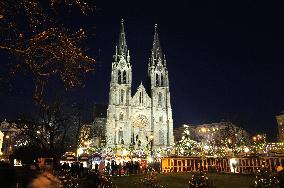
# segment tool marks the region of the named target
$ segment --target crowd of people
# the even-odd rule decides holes
[[[83,163],[75,162],[71,163],[71,165],[68,164],[70,163],[66,163],[66,162],[62,164],[59,169],[59,172],[65,174],[63,173],[68,173],[70,176],[80,178],[84,177],[86,173],[86,171],[83,166]]]
[[[153,167],[148,166],[145,161],[140,162],[136,161],[118,162],[114,160],[108,161],[101,160],[100,162],[96,161],[95,165],[89,165],[89,168],[83,168],[83,164],[78,162],[68,163],[66,162],[59,166],[55,174],[61,181],[64,187],[76,187],[76,185],[86,188],[91,187],[97,187],[100,185],[107,185],[107,187],[115,187],[110,179],[110,176],[126,176],[135,174],[139,174],[146,173],[150,171],[154,171]]]
[[[111,182],[110,176],[124,176],[147,173],[154,171],[159,172],[160,167],[160,163],[154,163],[148,164],[144,161],[140,161],[116,162],[115,160],[107,161],[100,160],[102,161],[98,162],[93,166],[90,165],[90,168],[84,168],[82,163],[79,162],[67,163],[66,162],[62,164],[57,166],[53,169],[45,168],[47,169],[40,169],[36,163],[22,167],[20,180],[19,177],[19,170],[16,174],[15,169],[11,164],[5,163],[0,163],[0,176],[1,182],[4,187],[20,187],[39,188],[43,187],[47,188],[66,187],[80,187],[84,188],[95,187],[99,187],[103,185],[111,188],[116,186]],[[284,184],[284,170],[282,164],[276,165],[274,175],[273,172],[268,172],[275,177],[278,183],[282,188]],[[192,182],[196,180],[196,177]]]
[[[95,172],[105,173],[105,174],[113,176],[120,176],[124,175],[137,174],[146,173],[151,169],[144,163],[143,163],[136,161],[135,162],[133,161],[121,162],[117,163],[116,161],[112,160],[105,165],[105,163],[104,161],[100,161],[100,163],[96,163],[94,168]]]

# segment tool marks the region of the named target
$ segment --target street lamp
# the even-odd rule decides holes
[[[150,135],[150,154],[152,158],[153,156],[153,140],[154,136],[152,135]]]
[[[77,151],[77,157],[78,157],[84,153],[84,152],[83,148],[78,148]]]
[[[248,147],[245,147],[244,149],[245,155],[246,157],[249,151],[250,151]]]
[[[237,163],[238,165],[237,159],[233,158],[230,159],[231,172],[236,173]]]

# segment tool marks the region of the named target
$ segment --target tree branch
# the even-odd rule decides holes
[[[22,50],[10,47],[6,46],[0,45],[0,49],[10,51],[19,53],[24,54],[25,52],[25,50]]]

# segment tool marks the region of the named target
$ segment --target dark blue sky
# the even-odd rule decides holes
[[[111,68],[111,62],[117,40],[121,18],[125,19],[126,38],[133,66],[133,89],[136,89],[142,79],[145,83],[147,72],[147,65],[153,38],[154,24],[158,24],[162,48],[167,58],[169,74],[172,106],[175,126],[179,126],[184,123],[194,124],[216,122],[223,120],[232,120],[252,133],[261,132],[267,132],[272,139],[276,139],[276,123],[275,116],[284,110],[284,62],[284,1],[277,0],[273,1],[237,1],[233,2],[197,1],[184,0],[167,2],[161,1],[150,2],[144,1],[96,1],[97,8],[93,14],[87,17],[74,14],[62,18],[63,22],[71,27],[86,28],[92,35],[87,44],[90,54],[97,59],[96,71],[86,77],[86,87],[75,90],[69,91],[68,95],[75,100],[81,100],[90,105],[94,102],[101,103],[107,103]],[[14,91],[1,93],[0,118],[14,118],[19,114],[32,108],[32,87],[28,85],[29,79],[27,78],[14,86]]]

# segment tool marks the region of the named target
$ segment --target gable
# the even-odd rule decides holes
[[[151,99],[147,93],[144,87],[141,83],[136,92],[132,98],[131,102],[131,106],[136,106],[151,107]]]

